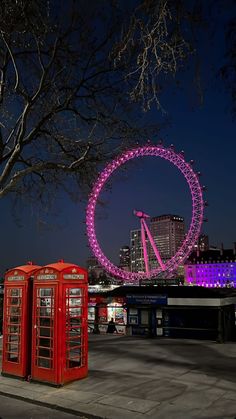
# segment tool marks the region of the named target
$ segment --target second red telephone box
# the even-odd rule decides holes
[[[88,371],[88,352],[87,307],[88,303],[87,290],[87,271],[78,266],[60,261],[60,262],[46,266],[39,270],[35,275],[33,289],[33,320],[32,343],[32,365],[31,374],[33,380],[45,382],[58,386],[62,385],[67,382],[85,377]]]
[[[32,281],[31,279],[35,271],[41,267],[30,262],[26,265],[17,267],[8,271],[5,276],[5,283],[3,317],[3,340],[2,363],[2,375],[11,375],[23,378],[25,378],[30,375],[31,361],[31,339],[32,319],[31,315],[32,303]]]

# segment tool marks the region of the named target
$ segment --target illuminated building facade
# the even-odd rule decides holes
[[[131,230],[130,235],[130,263],[131,271],[134,272],[143,272],[144,270],[144,265],[143,250],[141,236],[141,232],[140,228],[135,230]]]
[[[169,215],[163,215],[151,218],[150,223],[150,230],[153,237],[156,245],[160,253],[160,255],[163,261],[167,260],[174,256],[182,244],[184,240],[185,235],[185,231],[184,218],[177,215],[167,214]],[[150,246],[149,251],[150,265],[152,269],[156,268],[157,262],[153,251]]]
[[[130,270],[130,247],[128,246],[122,246],[120,249],[119,257],[120,263],[119,261],[119,266],[124,269],[129,270]]]
[[[185,277],[187,284],[200,286],[207,287],[232,287],[236,288],[236,254],[235,250],[229,249],[224,250],[223,249],[216,251],[218,250],[204,252],[200,252],[192,254],[185,266]]]

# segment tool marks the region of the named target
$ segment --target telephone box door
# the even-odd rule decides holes
[[[24,320],[26,307],[22,300],[24,296],[26,285],[22,283],[22,285],[7,286],[5,291],[4,304],[4,322],[3,329],[4,333],[3,344],[3,360],[2,367],[3,373],[7,372],[8,374],[12,374],[18,376],[24,376],[25,364],[23,360],[26,355],[22,343],[24,340],[24,334],[26,331],[24,330],[23,321]]]
[[[80,284],[68,285],[64,284],[63,291],[65,306],[64,304],[65,314],[63,317],[65,322],[65,331],[66,335],[64,352],[65,356],[64,367],[63,382],[71,381],[71,380],[85,377],[87,374],[88,343],[87,310],[87,291],[86,287],[78,285]]]
[[[42,378],[43,381],[54,382],[57,374],[55,361],[57,357],[56,351],[57,347],[56,341],[57,317],[55,315],[57,296],[57,286],[52,284],[48,285],[47,284],[43,285],[37,284],[34,288],[34,297],[33,320],[32,347],[32,378],[36,378],[39,382]]]
[[[32,320],[32,277],[36,270],[41,267],[30,262],[28,264],[17,267],[7,271],[5,275],[5,288],[3,320],[3,350],[2,375],[11,375],[25,378],[29,376],[31,371],[31,342]]]

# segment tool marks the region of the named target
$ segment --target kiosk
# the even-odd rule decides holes
[[[34,279],[33,292],[33,320],[32,343],[32,380],[49,383],[56,386],[60,386],[70,381],[86,377],[88,372],[88,331],[87,318],[88,314],[87,279],[87,271],[74,264],[64,263],[64,260],[57,263],[48,265],[37,271]]]
[[[4,306],[3,311],[3,340],[2,363],[2,375],[10,375],[25,378],[30,375],[31,361],[31,348],[32,310],[32,275],[41,267],[30,262],[26,265],[17,267],[8,271],[5,276]]]

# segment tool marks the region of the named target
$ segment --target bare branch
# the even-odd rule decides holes
[[[8,184],[5,185],[4,188],[0,189],[0,199],[13,189],[18,183],[21,180],[31,173],[36,173],[41,175],[41,172],[50,171],[61,170],[67,173],[73,172],[78,170],[78,166],[80,166],[85,160],[91,148],[90,143],[81,157],[69,165],[53,162],[41,162],[37,164],[31,165],[29,163],[27,168],[16,172],[14,174],[11,178]]]
[[[1,35],[4,42],[10,55],[14,69],[15,73],[15,83],[14,90],[16,91],[19,85],[19,74],[12,50],[10,46],[5,37],[4,33],[1,30]]]

